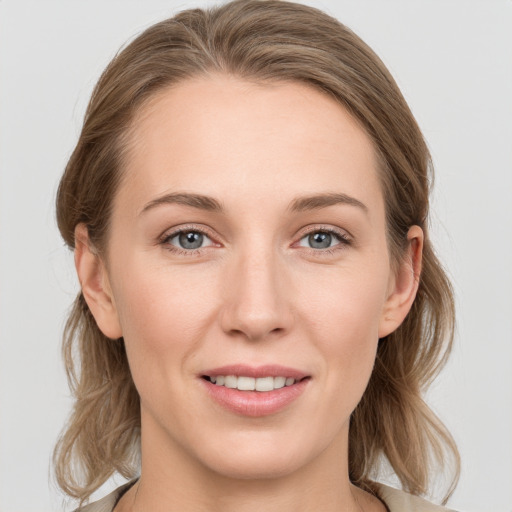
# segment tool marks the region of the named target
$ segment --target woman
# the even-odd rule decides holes
[[[71,420],[56,449],[55,462],[60,486],[83,502],[116,471],[133,481],[100,501],[84,507],[83,511],[236,510],[408,511],[442,510],[418,497],[429,490],[429,471],[445,470],[450,456],[456,465],[450,490],[454,489],[459,458],[453,440],[420,396],[447,358],[453,334],[452,290],[433,252],[427,231],[430,158],[420,130],[391,76],[373,52],[342,24],[315,9],[281,1],[239,0],[208,11],[189,10],[149,28],[122,51],[107,68],[94,91],[79,141],[61,181],[57,201],[58,229],[73,250],[81,290],[67,324],[63,351],[76,401]],[[389,462],[407,493],[378,484],[375,480],[380,464]]]

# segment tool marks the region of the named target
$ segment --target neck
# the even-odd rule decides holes
[[[295,471],[263,477],[236,478],[213,470],[192,457],[179,446],[169,441],[168,436],[160,437],[153,428],[146,436],[143,428],[142,437],[142,463],[140,481],[123,497],[115,512],[167,512],[177,510],[184,512],[254,512],[264,510],[268,512],[301,512],[321,510],[325,512],[367,512],[378,510],[360,490],[351,485],[348,476],[347,450],[348,434],[337,440],[334,446],[330,446],[319,455]]]
[[[128,500],[131,504],[126,510],[132,512],[165,512],[179,510],[185,512],[253,512],[264,510],[270,512],[301,512],[321,510],[325,512],[368,512],[362,505],[367,499],[360,494],[361,491],[350,484],[346,487],[328,476],[320,481],[306,480],[303,475],[269,480],[239,480],[228,478],[223,479],[215,478],[205,482],[201,479],[190,486],[190,481],[174,477],[168,480],[163,478],[156,479],[150,478],[143,472],[140,480],[133,489],[132,499]]]

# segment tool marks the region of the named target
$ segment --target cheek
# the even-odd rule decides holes
[[[304,280],[304,284],[300,293],[301,301],[305,307],[302,312],[310,319],[309,324],[317,330],[323,331],[324,337],[351,340],[355,343],[365,338],[364,334],[377,337],[379,321],[385,303],[388,277],[385,272],[371,271],[365,268],[353,269],[340,269],[336,268],[322,275],[312,275],[308,281]]]
[[[328,371],[329,379],[338,381],[342,377],[345,385],[363,386],[369,377],[373,367],[378,341],[379,322],[385,301],[387,286],[387,272],[368,272],[363,269],[348,271],[337,269],[320,280],[316,277],[314,287],[310,286],[307,301],[303,300],[304,307],[301,315],[305,328],[309,330],[309,338],[313,340],[328,362]]]
[[[130,279],[118,279],[115,295],[120,298],[116,302],[120,321],[134,379],[140,373],[148,371],[149,366],[153,370],[168,374],[167,370],[175,372],[180,362],[186,359],[187,354],[197,349],[214,317],[212,310],[212,300],[206,296],[212,291],[204,289],[204,280],[193,274],[167,268],[131,264],[129,272],[123,272]]]

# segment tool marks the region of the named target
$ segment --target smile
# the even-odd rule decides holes
[[[288,408],[302,395],[309,386],[312,376],[299,370],[279,365],[268,365],[253,367],[244,364],[224,366],[204,372],[200,376],[207,394],[213,401],[224,409],[236,414],[251,417],[260,417],[275,414]]]
[[[267,392],[271,391],[295,384],[296,380],[292,377],[278,376],[274,377],[270,376],[256,378],[248,376],[222,375],[218,375],[214,377],[208,377],[209,381],[219,386],[223,386],[232,389],[237,389],[241,391],[250,391]]]

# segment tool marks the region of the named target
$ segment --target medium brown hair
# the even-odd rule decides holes
[[[80,137],[63,175],[57,195],[57,218],[60,231],[69,248],[74,248],[74,230],[79,223],[86,224],[91,242],[101,253],[106,247],[112,203],[120,180],[134,117],[158,91],[191,77],[220,72],[255,82],[290,81],[304,83],[331,96],[353,115],[372,140],[379,160],[379,175],[385,200],[389,246],[394,263],[399,262],[406,246],[408,228],[418,224],[425,233],[423,263],[418,292],[412,308],[402,325],[379,343],[375,367],[364,396],[351,417],[349,440],[349,468],[351,481],[369,491],[383,461],[390,464],[405,489],[417,495],[429,491],[430,473],[443,467],[450,456],[455,465],[448,495],[457,483],[459,465],[458,452],[449,433],[421,397],[446,360],[453,340],[454,308],[451,286],[435,255],[428,234],[429,189],[432,176],[430,153],[414,118],[392,77],[375,53],[349,29],[331,17],[314,8],[278,0],[238,0],[216,8],[186,10],[147,29],[116,56],[103,73],[90,100]],[[57,481],[65,493],[84,500],[116,471],[129,479],[137,475],[140,434],[139,398],[132,380],[122,339],[110,340],[101,333],[81,293],[76,300],[65,327],[63,350],[70,384],[75,400],[74,410],[54,453]]]

